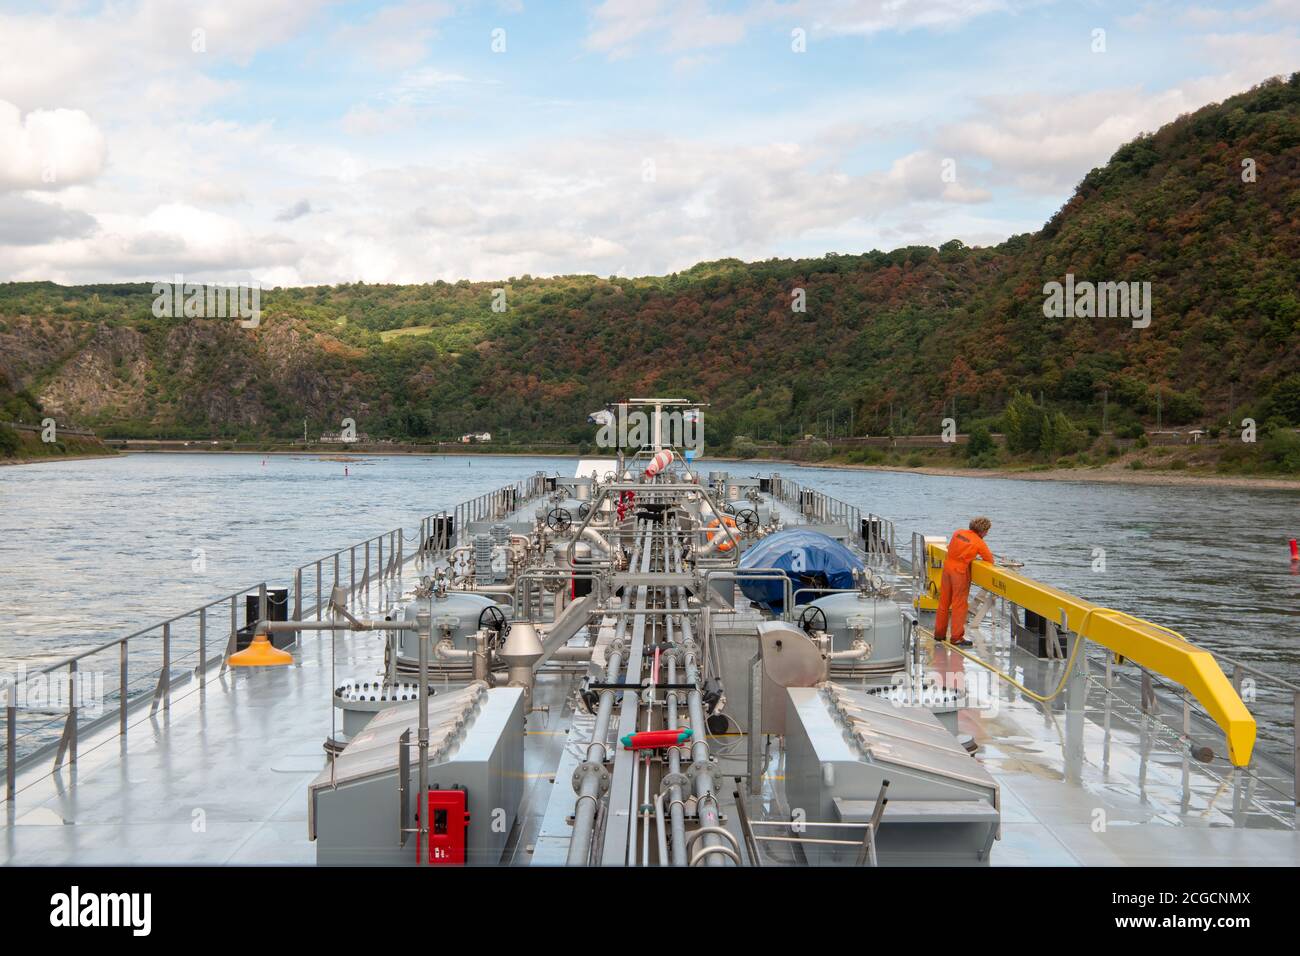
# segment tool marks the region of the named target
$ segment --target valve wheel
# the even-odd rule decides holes
[[[810,635],[816,631],[828,631],[828,623],[826,615],[821,607],[811,605],[806,607],[800,616],[799,625]]]
[[[495,631],[500,635],[508,631],[509,623],[500,607],[496,603],[483,607],[478,619],[478,630],[485,629]]]
[[[739,511],[735,514],[737,528],[741,533],[747,536],[755,534],[758,530],[760,526],[759,516],[755,510],[746,508]]]
[[[554,532],[561,533],[568,531],[572,524],[572,515],[566,508],[560,507],[554,507],[548,513],[546,519],[546,524],[549,529]]]
[[[578,512],[578,517],[585,520],[591,512],[591,506],[588,502],[584,502],[580,503],[577,510]]]

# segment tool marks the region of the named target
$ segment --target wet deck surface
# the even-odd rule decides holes
[[[17,801],[6,806],[0,838],[0,863],[26,865],[179,864],[311,864],[316,852],[307,835],[307,785],[326,763],[322,743],[331,730],[331,688],[345,678],[379,673],[382,665],[382,643],[374,635],[310,636],[296,650],[293,666],[213,674],[202,688],[186,687],[166,711],[134,713],[126,740],[116,736],[116,724],[81,739],[77,765],[48,774],[48,761],[19,774]],[[1170,722],[1179,726],[1183,714],[1143,715],[1121,685],[1109,690],[1095,658],[1077,672],[1067,693],[1045,708],[995,680],[981,706],[963,710],[958,728],[981,744],[976,758],[992,773],[1001,790],[1002,832],[990,858],[994,865],[1297,865],[1300,845],[1288,768],[1273,766],[1262,756],[1249,771],[1233,771],[1211,726],[1193,722],[1192,742],[1213,746],[1218,754],[1208,765],[1197,761]],[[574,709],[575,667],[540,675],[525,740],[528,781],[516,831],[502,862],[514,865],[563,864],[573,803],[572,772],[590,737],[591,717]],[[1028,687],[1055,687],[1063,664],[1041,662],[1014,648],[986,622],[975,650],[987,659],[1022,669]],[[740,838],[731,774],[745,771],[745,738],[736,736],[711,740],[723,764],[721,803],[727,827]],[[748,801],[754,819],[790,819],[783,797],[783,762],[775,746],[759,794]],[[926,642],[926,669],[963,672],[977,687],[986,677],[982,669]],[[772,844],[766,865],[797,861],[798,849]]]
[[[110,730],[82,740],[77,764],[38,781],[20,773],[18,798],[0,837],[0,861],[28,865],[184,863],[315,863],[314,845],[308,841],[306,787],[325,763],[323,743],[331,728],[331,639],[309,637],[295,652],[293,666],[227,671],[150,717],[137,714],[124,741]],[[383,653],[375,638],[363,635],[337,639],[339,675],[379,669]]]

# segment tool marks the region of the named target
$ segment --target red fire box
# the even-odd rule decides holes
[[[467,795],[464,789],[432,790],[428,793],[428,818],[429,822],[427,862],[431,865],[465,865],[466,837],[470,817],[467,807]]]

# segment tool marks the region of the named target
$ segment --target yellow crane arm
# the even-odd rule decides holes
[[[1249,764],[1256,736],[1256,722],[1211,653],[1198,647],[1168,628],[1098,605],[1006,569],[978,560],[971,562],[972,583],[1057,624],[1064,614],[1067,628],[1186,688],[1225,733],[1229,758],[1236,767]],[[936,543],[928,543],[927,577],[934,594],[938,592],[947,546]]]

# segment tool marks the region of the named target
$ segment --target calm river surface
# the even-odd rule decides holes
[[[294,566],[401,525],[413,536],[419,518],[539,470],[571,475],[574,461],[551,458],[373,456],[346,464],[314,457],[204,454],[136,454],[114,459],[49,463],[0,469],[0,670],[53,661],[75,650],[119,636],[264,579],[288,584]],[[1288,560],[1287,540],[1300,534],[1300,492],[943,477],[788,466],[705,462],[698,467],[748,475],[775,471],[896,522],[904,554],[911,530],[945,535],[979,512],[992,518],[991,548],[1025,562],[1026,573],[1112,607],[1150,618],[1215,651],[1252,662],[1292,681],[1300,680],[1300,575]],[[1092,571],[1096,547],[1105,551],[1105,572]],[[203,552],[207,570],[194,571],[196,549]]]

